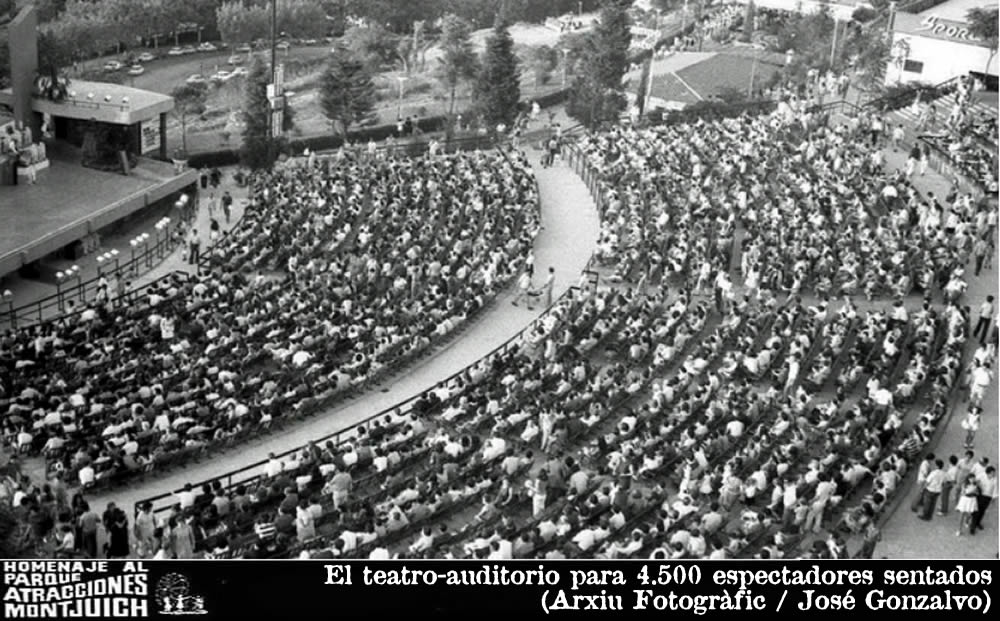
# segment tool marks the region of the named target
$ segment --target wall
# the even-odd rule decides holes
[[[923,66],[920,73],[909,71],[900,72],[899,68],[894,61],[889,63],[886,73],[886,84],[895,84],[899,82],[921,82],[936,84],[958,76],[963,76],[970,72],[982,73],[990,54],[990,49],[977,45],[939,39],[905,34],[896,32],[893,37],[893,47],[901,39],[907,40],[910,50],[907,58],[911,61],[922,62]],[[990,62],[989,73],[995,76],[998,72],[998,60],[996,54]]]

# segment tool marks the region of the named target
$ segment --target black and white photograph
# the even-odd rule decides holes
[[[343,615],[585,614],[784,615],[936,611],[936,615],[988,613],[997,563],[998,361],[998,0],[0,0],[0,555],[4,618],[276,617],[311,614],[321,598],[341,601]]]

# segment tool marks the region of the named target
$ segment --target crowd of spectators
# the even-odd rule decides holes
[[[78,315],[7,333],[0,340],[0,406],[5,440],[21,453],[45,455],[51,471],[65,471],[68,481],[87,488],[106,480],[123,478],[265,429],[276,420],[298,416],[335,395],[361,386],[420,354],[482,308],[524,265],[539,227],[537,189],[524,155],[491,151],[408,159],[343,155],[261,173],[252,179],[251,201],[239,226],[212,249],[209,268],[193,276],[175,275],[118,302],[90,306]]]
[[[871,149],[865,137],[877,146],[885,142],[880,125],[872,115],[861,115],[834,127],[804,106],[784,103],[771,115],[643,128],[621,127],[585,138],[578,147],[587,164],[600,172],[599,188],[602,226],[597,259],[616,268],[615,279],[684,282],[698,291],[729,271],[736,227],[746,231],[739,243],[740,271],[747,289],[754,291],[764,287],[794,295],[806,289],[831,295],[863,293],[867,298],[895,297],[942,288],[953,299],[966,289],[964,270],[976,239],[992,240],[996,222],[985,202],[960,193],[940,197],[918,193],[904,170],[887,170],[881,149]]]

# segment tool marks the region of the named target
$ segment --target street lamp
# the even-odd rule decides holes
[[[146,259],[146,267],[150,268],[152,264],[150,255],[148,251],[148,241],[150,236],[151,235],[147,232],[140,234],[141,242],[143,245],[143,249]]]
[[[564,48],[561,50],[563,54],[562,79],[562,85],[564,89],[566,87],[567,79],[568,59],[568,55],[570,50],[568,48]]]
[[[136,251],[140,241],[138,236],[132,239],[131,239],[129,243],[131,248],[131,260],[132,270],[133,274],[136,273]]]
[[[404,93],[404,84],[409,78],[405,76],[397,76],[397,80],[399,81],[399,95],[397,111],[397,119],[402,119],[402,108]]]
[[[64,301],[63,296],[62,285],[65,275],[63,271],[57,271],[55,275],[57,288],[57,299],[58,307],[61,314],[64,308]]]
[[[11,290],[7,289],[3,291],[3,298],[8,307],[8,320],[13,329],[17,328],[16,316],[14,309],[13,294]]]
[[[77,294],[82,304],[84,302],[85,294],[82,282],[82,274],[79,265],[73,264],[66,273],[67,279],[71,278],[75,278],[77,282]]]

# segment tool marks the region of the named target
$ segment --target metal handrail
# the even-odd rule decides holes
[[[311,445],[324,444],[332,440],[337,445],[343,444],[347,435],[353,436],[358,429],[393,412],[408,413],[412,410],[412,404],[425,395],[439,388],[447,386],[484,361],[488,361],[507,352],[516,343],[565,300],[572,300],[576,292],[581,291],[577,285],[571,286],[538,317],[514,335],[485,355],[427,389],[421,392],[346,427],[274,456],[279,459],[299,452],[306,449]],[[269,459],[258,461],[243,467],[191,484],[192,488],[199,488],[203,485],[225,480],[224,489],[230,490],[237,486],[249,484],[259,480],[263,475],[259,473],[234,481],[234,477],[260,469],[268,463]],[[137,514],[145,503],[152,503],[155,513],[170,509],[170,504],[156,507],[156,503],[166,498],[173,498],[181,489],[136,501],[133,511]],[[585,266],[582,273],[589,276],[598,274],[590,269],[592,257]],[[539,189],[535,178],[535,195],[540,198]],[[594,287],[598,284],[599,277],[590,279]]]
[[[136,254],[123,263],[118,262],[112,267],[99,268],[97,275],[85,281],[80,278],[76,284],[65,284],[57,283],[57,292],[27,304],[16,307],[10,302],[7,309],[0,313],[10,328],[16,329],[44,323],[47,319],[53,320],[65,315],[66,302],[78,300],[81,306],[85,306],[90,295],[96,292],[100,281],[110,275],[120,279],[127,274],[138,276],[140,265],[144,264],[147,270],[154,268],[154,254],[157,261],[162,261],[173,249],[175,243],[168,230],[164,235],[158,235],[155,243],[151,245],[147,244],[142,252]],[[46,312],[56,310],[55,316],[46,318]]]

